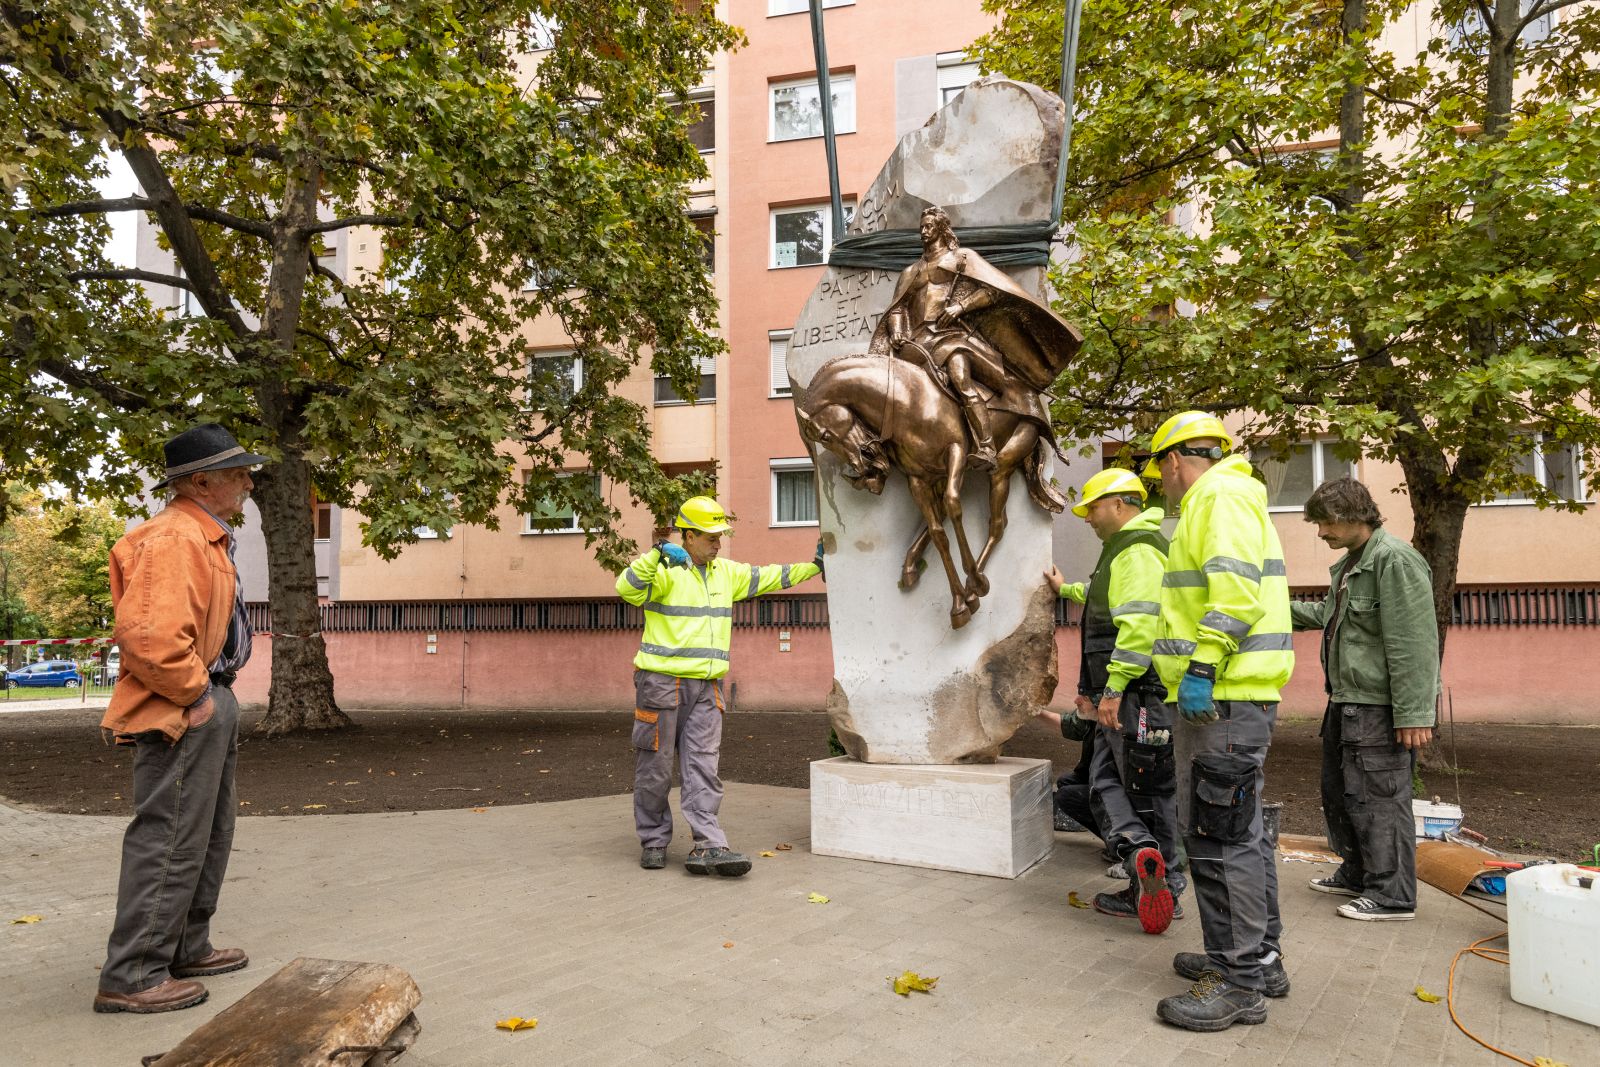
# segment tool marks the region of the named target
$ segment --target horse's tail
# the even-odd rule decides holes
[[[1024,474],[1030,495],[1036,504],[1053,513],[1061,513],[1067,505],[1067,500],[1056,489],[1045,476],[1047,461],[1052,451],[1059,455],[1060,451],[1053,441],[1053,435],[1040,434],[1033,450],[1024,462]]]

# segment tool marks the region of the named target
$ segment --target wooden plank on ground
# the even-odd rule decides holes
[[[329,1059],[334,1050],[346,1046],[382,1046],[398,1030],[397,1042],[409,1045],[416,1032],[415,1023],[402,1027],[421,1000],[420,991],[407,972],[388,964],[297,958],[208,1022],[155,1062],[157,1067],[327,1067],[330,1063],[348,1066],[368,1063],[371,1053],[352,1053]],[[388,1057],[380,1056],[372,1062],[383,1064]]]

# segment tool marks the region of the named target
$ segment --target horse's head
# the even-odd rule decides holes
[[[881,495],[887,481],[889,466],[884,456],[881,444],[850,408],[838,403],[829,403],[811,412],[797,406],[797,417],[803,439],[811,445],[829,451],[845,464],[845,476],[855,488]]]

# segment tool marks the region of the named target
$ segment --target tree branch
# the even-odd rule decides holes
[[[124,198],[83,201],[55,205],[35,210],[33,214],[40,217],[55,218],[136,210],[148,210],[153,203],[144,197],[130,196]]]
[[[243,217],[222,210],[194,204],[183,204],[184,211],[193,219],[211,223],[264,239],[270,240],[272,233],[270,225],[264,222]]]
[[[1545,0],[1541,3],[1535,3],[1516,25],[1513,31],[1513,38],[1520,36],[1521,32],[1532,22],[1546,15],[1551,14],[1560,9],[1576,5],[1584,0]]]
[[[375,226],[404,226],[412,223],[413,219],[390,215],[358,215],[345,218],[318,222],[307,228],[310,234],[322,234],[345,228],[362,225]]]
[[[188,278],[131,268],[107,270],[88,270],[67,273],[66,278],[71,281],[141,281],[153,284],[173,286],[193,292],[196,288]]]

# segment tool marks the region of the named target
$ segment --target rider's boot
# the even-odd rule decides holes
[[[979,471],[993,471],[997,465],[997,456],[989,426],[989,413],[986,405],[976,392],[962,393],[964,411],[973,441],[973,446],[968,458],[968,466]]]

